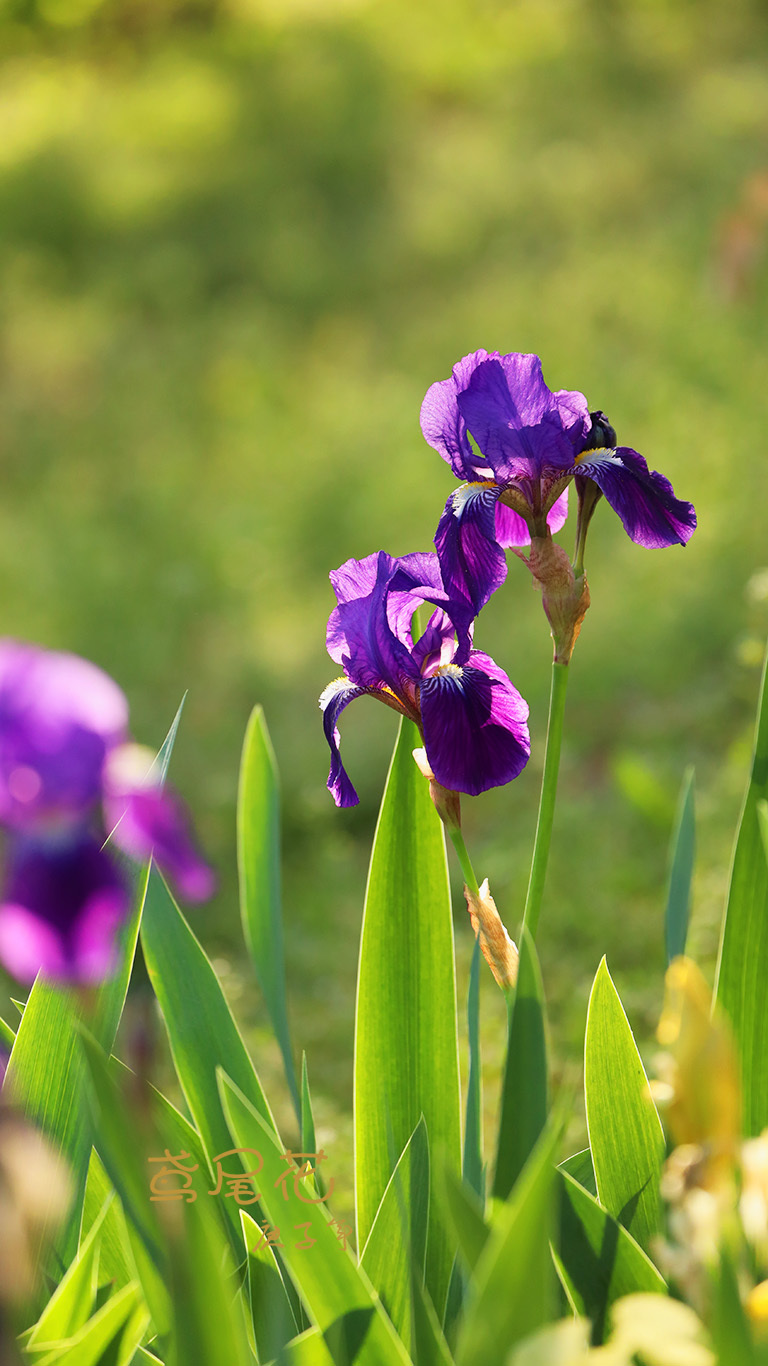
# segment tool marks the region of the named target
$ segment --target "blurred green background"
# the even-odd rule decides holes
[[[336,671],[323,649],[331,567],[383,547],[395,554],[428,547],[454,476],[419,435],[418,409],[427,386],[475,347],[539,352],[550,387],[578,388],[698,509],[700,527],[687,550],[642,551],[603,504],[592,525],[587,560],[593,603],[575,654],[555,841],[540,939],[558,1072],[576,1080],[589,984],[604,950],[642,1040],[650,1040],[661,1001],[666,850],[682,769],[696,764],[700,843],[691,946],[711,973],[768,619],[767,345],[768,341],[768,10],[761,0],[287,0],[5,0],[0,21],[0,577],[4,631],[93,658],[125,686],[138,739],[159,745],[185,688],[190,691],[172,770],[222,877],[219,897],[193,918],[252,1041],[269,1087],[279,1064],[240,941],[234,873],[234,812],[240,743],[251,705],[263,702],[284,781],[286,952],[295,1039],[306,1047],[321,1126],[337,1165],[348,1146],[355,969],[367,854],[396,724],[388,710],[363,702],[344,716],[344,755],[362,803],[339,814],[325,790],[328,758],[315,699]],[[467,841],[511,928],[522,910],[541,768],[551,644],[527,571],[513,559],[507,584],[485,611],[476,636],[531,701],[533,760],[513,787],[465,802]],[[484,992],[488,1075],[500,1056],[503,1013],[489,985]],[[465,974],[472,942],[456,886],[460,974]]]

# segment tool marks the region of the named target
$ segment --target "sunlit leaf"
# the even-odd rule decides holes
[[[209,960],[174,901],[164,881],[153,868],[142,927],[142,943],[149,976],[161,1007],[177,1072],[192,1115],[210,1158],[231,1148],[229,1132],[221,1110],[215,1068],[224,1062],[231,1076],[274,1130],[274,1121],[263,1090]],[[226,1204],[239,1243],[240,1235],[239,1219]]]
[[[764,1008],[764,986],[768,976],[768,870],[759,821],[758,805],[768,794],[768,669],[764,668],[752,765],[736,841],[717,972],[716,999],[732,1021],[740,1057],[743,1086],[744,1127],[747,1136],[758,1135],[768,1124],[768,1013]]]
[[[695,806],[694,769],[690,766],[685,773],[681,789],[670,848],[668,889],[665,919],[665,941],[667,964],[675,957],[684,954],[687,936],[691,888],[695,856]]]
[[[374,842],[365,904],[358,983],[355,1061],[355,1154],[358,1241],[364,1245],[395,1164],[422,1114],[425,1120],[431,1151],[440,1151],[460,1170],[460,1101],[452,921],[443,832],[425,781],[411,756],[420,739],[413,724],[403,720],[392,761]],[[435,1199],[430,1204],[426,1283],[439,1315],[443,1311],[454,1254],[438,1221]]]
[[[666,1147],[662,1128],[649,1092],[647,1078],[624,1010],[604,959],[597,972],[590,997],[585,1044],[585,1093],[587,1122],[599,1202],[630,1231],[641,1245],[646,1247],[659,1226],[660,1210],[659,1180]]]
[[[490,1236],[476,1266],[471,1298],[468,1303],[455,1354],[457,1366],[488,1366],[489,1362],[503,1359],[503,1355],[520,1340],[551,1319],[554,1306],[555,1276],[550,1250],[553,1217],[554,1151],[560,1133],[554,1127],[544,1133],[529,1159],[507,1203],[497,1207]]]
[[[666,1285],[658,1270],[624,1227],[601,1207],[592,1196],[561,1168],[559,1172],[559,1230],[556,1244],[558,1271],[565,1286],[569,1300],[578,1312],[590,1318],[593,1322],[596,1341],[603,1341],[607,1310],[618,1297],[635,1292],[666,1293]]]
[[[287,1011],[282,919],[280,861],[280,800],[276,762],[262,708],[257,705],[251,713],[245,736],[240,771],[237,814],[238,860],[241,914],[245,939],[259,980],[274,1032],[282,1053],[286,1077],[298,1117],[300,1113],[300,1100],[291,1047]]]
[[[545,1011],[542,979],[535,943],[526,929],[521,939],[518,978],[509,1018],[507,1050],[500,1117],[493,1193],[499,1200],[507,1197],[524,1166],[546,1123],[548,1099]]]
[[[318,1199],[312,1186],[298,1176],[286,1175],[292,1170],[274,1133],[257,1110],[224,1073],[220,1072],[222,1104],[235,1146],[258,1152],[264,1162],[258,1180],[260,1216],[267,1222],[267,1229],[263,1229],[244,1212],[243,1223],[258,1241],[277,1231],[281,1257],[315,1325],[321,1330],[337,1366],[353,1342],[356,1348],[365,1343],[365,1366],[402,1366],[410,1360],[363,1271],[357,1266],[325,1207],[327,1201]],[[297,1241],[310,1246],[296,1247]]]
[[[482,1133],[482,1089],[479,1012],[480,972],[480,938],[476,935],[472,956],[468,991],[467,1010],[469,1062],[466,1103],[463,1161],[463,1179],[480,1195],[484,1197],[484,1179]]]
[[[399,1159],[381,1202],[359,1261],[380,1297],[403,1342],[408,1346],[411,1342],[411,1301],[413,1277],[423,1280],[427,1235],[430,1178],[430,1167],[426,1129],[423,1118],[416,1127]]]

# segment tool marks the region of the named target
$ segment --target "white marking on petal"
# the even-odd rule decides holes
[[[352,686],[349,680],[344,676],[340,676],[329,683],[320,695],[319,702],[319,706],[322,711],[325,711],[332,701],[344,691]]]
[[[489,489],[497,487],[494,481],[490,481],[467,483],[461,486],[451,495],[451,501],[453,514],[457,519],[461,517],[468,503],[475,499],[484,495]]]

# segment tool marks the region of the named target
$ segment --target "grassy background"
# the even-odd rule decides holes
[[[0,577],[4,632],[86,654],[125,686],[138,739],[159,745],[184,689],[191,690],[172,769],[222,877],[216,904],[194,915],[270,1082],[278,1064],[240,945],[234,876],[234,807],[240,742],[252,703],[264,703],[282,773],[285,805],[287,957],[295,1038],[306,1047],[321,1120],[339,1163],[348,1146],[355,963],[366,860],[395,726],[390,713],[365,702],[344,716],[344,754],[362,803],[338,814],[324,788],[328,760],[315,700],[335,669],[324,653],[324,623],[333,601],[326,572],[350,556],[428,548],[453,475],[421,439],[417,412],[426,387],[474,347],[539,352],[550,387],[578,388],[698,509],[700,527],[686,551],[646,552],[631,544],[605,504],[593,522],[587,560],[593,603],[575,654],[555,843],[540,939],[559,1071],[577,1077],[588,987],[604,950],[641,1038],[650,1038],[660,1004],[666,845],[683,767],[696,764],[700,819],[693,948],[711,970],[768,620],[766,306],[765,224],[768,218],[768,10],[751,0],[230,0],[9,0],[0,23]],[[466,802],[466,840],[511,927],[521,914],[538,792],[551,650],[545,622],[523,566],[512,560],[508,583],[483,614],[476,640],[500,661],[532,705],[533,761],[512,788]],[[486,989],[488,1067],[499,1059],[502,1013]],[[471,947],[461,911],[456,911],[462,973]]]

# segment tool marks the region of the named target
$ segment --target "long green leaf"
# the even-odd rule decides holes
[[[351,1341],[364,1347],[363,1361],[369,1366],[403,1366],[409,1359],[367,1278],[342,1244],[325,1207],[326,1199],[318,1200],[313,1186],[298,1177],[285,1177],[289,1167],[277,1138],[256,1109],[224,1073],[220,1072],[222,1102],[235,1146],[260,1153],[263,1163],[258,1180],[259,1204],[268,1228],[263,1231],[245,1214],[243,1223],[261,1237],[277,1230],[282,1259],[316,1326],[321,1330],[337,1366],[348,1366]],[[311,1244],[299,1248],[296,1242]]]
[[[411,1311],[412,1277],[423,1280],[427,1235],[429,1196],[429,1157],[426,1127],[422,1118],[416,1127],[399,1159],[384,1195],[359,1261],[380,1297],[402,1341],[408,1346],[411,1342]]]
[[[123,1211],[116,1193],[97,1152],[92,1149],[83,1207],[83,1217],[80,1238],[81,1250],[95,1221],[101,1214],[105,1204],[109,1202],[100,1229],[100,1274],[103,1279],[112,1281],[117,1289],[122,1288],[132,1280],[136,1279],[136,1271],[131,1254]]]
[[[607,1312],[611,1304],[621,1296],[639,1292],[666,1294],[666,1285],[658,1270],[624,1227],[601,1207],[589,1193],[561,1168],[559,1173],[560,1201],[559,1234],[557,1245],[558,1270],[565,1284],[569,1298],[576,1311],[592,1319],[596,1343],[603,1341]]]
[[[265,1242],[260,1247],[261,1229],[248,1212],[241,1209],[240,1216],[247,1259],[251,1316],[255,1342],[260,1361],[271,1361],[298,1334],[299,1328],[271,1245]]]
[[[475,1192],[465,1183],[460,1180],[452,1170],[446,1168],[444,1172],[443,1199],[448,1222],[453,1228],[461,1256],[469,1272],[473,1271],[484,1249],[491,1231],[483,1217],[483,1207]]]
[[[88,1101],[89,1083],[76,1028],[77,1014],[68,992],[47,984],[39,976],[32,988],[16,1035],[4,1084],[16,1104],[47,1134],[69,1163],[74,1182],[74,1197],[68,1220],[54,1241],[54,1252],[49,1264],[55,1279],[71,1261],[76,1251],[92,1139]],[[123,945],[117,974],[96,991],[91,1023],[94,1033],[107,1050],[111,1047],[119,1022],[131,972],[146,883],[146,873],[139,879],[136,908],[123,934]]]
[[[554,1270],[549,1247],[552,1230],[554,1169],[552,1156],[560,1133],[554,1126],[544,1133],[529,1159],[507,1203],[499,1208],[494,1218],[491,1235],[476,1265],[472,1297],[467,1308],[455,1354],[457,1366],[488,1366],[489,1362],[503,1361],[511,1347],[551,1319],[554,1306]]]
[[[559,1165],[560,1170],[566,1173],[573,1178],[591,1195],[596,1198],[597,1190],[591,1152],[588,1148],[578,1152],[563,1160]]]
[[[210,962],[175,903],[160,875],[152,871],[142,927],[142,943],[148,973],[162,1010],[176,1068],[189,1107],[210,1158],[231,1148],[229,1133],[222,1114],[216,1078],[216,1067],[225,1065],[229,1074],[274,1131],[274,1120],[259,1081]],[[234,1214],[235,1224],[239,1239],[239,1222]]]
[[[689,767],[684,774],[670,848],[668,889],[665,919],[665,941],[667,964],[675,957],[684,954],[687,936],[691,888],[695,857],[695,796],[693,767]]]
[[[101,1226],[108,1210],[106,1203],[70,1267],[26,1340],[25,1347],[39,1349],[42,1345],[51,1344],[73,1336],[87,1322],[94,1304],[98,1282]]]
[[[424,780],[411,755],[420,738],[413,724],[403,720],[393,756],[374,841],[365,903],[357,992],[354,1114],[358,1245],[364,1245],[398,1157],[423,1114],[431,1148],[460,1170],[460,1105],[453,933],[443,830]],[[442,1314],[454,1255],[439,1225],[436,1202],[431,1200],[426,1283],[438,1314]]]
[[[763,673],[751,772],[735,844],[728,897],[721,941],[715,992],[716,1003],[730,1016],[739,1051],[743,1084],[744,1128],[747,1135],[758,1135],[768,1124],[768,1013],[764,1008],[764,985],[768,975],[768,866],[764,853],[757,805],[768,797],[768,658]]]
[[[334,1366],[334,1360],[329,1351],[322,1333],[316,1328],[311,1328],[294,1339],[285,1346],[275,1360],[275,1366]]]
[[[480,943],[478,934],[475,938],[471,963],[467,1005],[469,1064],[466,1103],[463,1163],[463,1178],[482,1199],[485,1195],[483,1161],[482,1120],[482,1087],[479,1010],[480,976]]]
[[[596,975],[589,1003],[585,1044],[585,1091],[587,1123],[599,1201],[645,1248],[658,1229],[660,1214],[659,1184],[665,1144],[661,1123],[649,1093],[647,1078],[624,1010],[603,958]]]
[[[241,914],[245,938],[261,987],[274,1032],[282,1053],[286,1077],[297,1114],[300,1119],[300,1099],[290,1040],[286,996],[281,897],[280,856],[280,798],[276,763],[262,708],[258,705],[251,713],[245,736],[240,771],[237,814],[238,859]]]
[[[140,1343],[148,1322],[148,1315],[140,1298],[137,1284],[131,1284],[117,1293],[97,1312],[63,1350],[57,1348],[48,1356],[39,1359],[39,1366],[86,1366],[99,1366],[107,1360],[117,1366],[128,1366]]]
[[[493,1193],[498,1199],[506,1199],[545,1126],[548,1107],[548,1087],[545,1012],[542,978],[534,940],[525,928],[521,939],[518,977],[513,1004],[509,1016],[508,1040],[497,1148]]]

